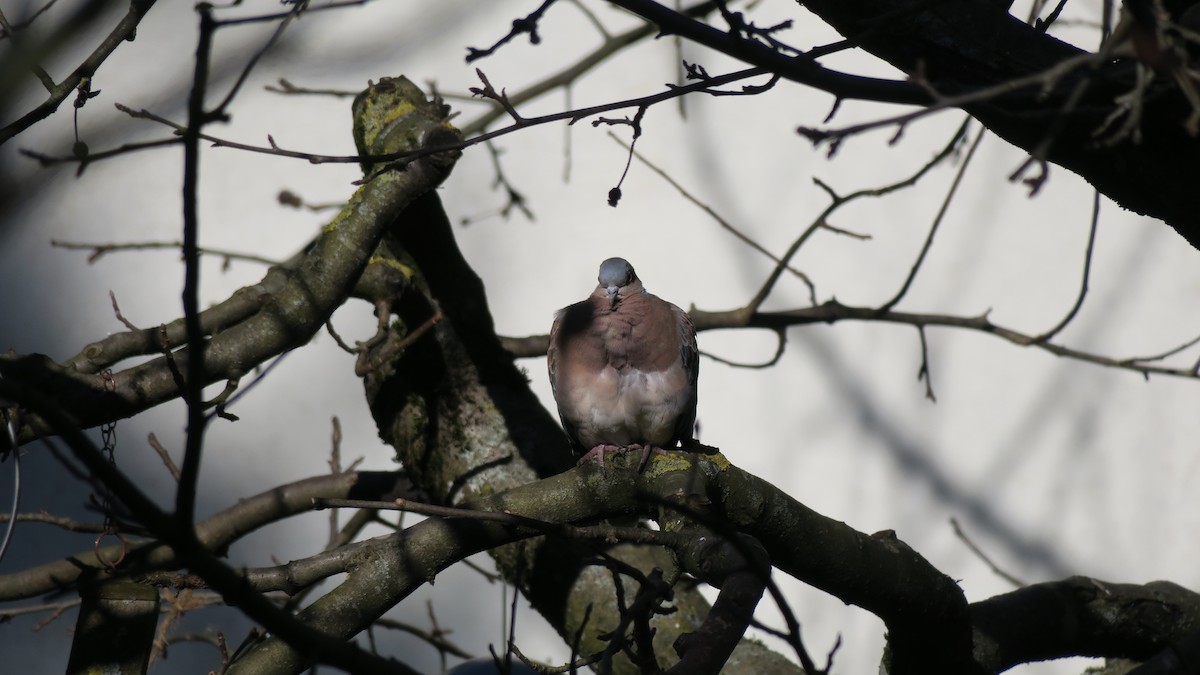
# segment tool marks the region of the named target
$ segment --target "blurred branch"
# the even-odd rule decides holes
[[[1026,583],[1000,567],[975,544],[967,535],[956,518],[951,517],[950,524],[956,537],[965,544],[972,553],[978,558],[995,574],[1009,583],[1018,588],[1026,586]]]
[[[105,61],[123,42],[132,40],[138,26],[145,15],[158,0],[130,0],[128,12],[117,25],[83,61],[71,74],[50,88],[50,95],[45,101],[15,121],[0,129],[0,145],[54,112],[82,83],[91,78]]]
[[[153,241],[109,243],[90,243],[65,241],[52,239],[50,243],[52,247],[74,250],[91,251],[86,260],[90,264],[111,253],[116,252],[150,250],[180,250],[182,246],[182,241]],[[239,260],[275,266],[280,265],[280,261],[252,254],[223,249],[200,247],[196,250],[201,254],[222,257],[227,260]]]
[[[28,513],[20,513],[15,517],[16,522],[27,522],[47,524],[52,525],[67,531],[94,534],[98,534],[105,531],[103,524],[98,522],[86,522],[64,516],[57,516],[44,511]],[[0,514],[0,523],[10,522],[10,514]]]
[[[385,617],[381,617],[375,621],[374,625],[387,629],[401,631],[415,636],[442,652],[465,659],[469,659],[474,656],[446,638],[447,631],[440,630],[435,626],[433,630],[425,630],[404,622],[393,620]]]
[[[3,30],[0,30],[0,40],[5,39],[12,39],[13,32],[23,29],[31,25],[39,17],[53,6],[58,0],[46,0],[43,5],[32,13],[23,21],[12,23],[5,20]]]

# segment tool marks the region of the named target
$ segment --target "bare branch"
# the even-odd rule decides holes
[[[1080,291],[1075,302],[1072,307],[1059,323],[1049,330],[1034,339],[1038,342],[1044,342],[1050,340],[1065,328],[1075,317],[1082,306],[1088,290],[1089,279],[1098,224],[1100,204],[1100,194],[1098,190],[1093,192],[1093,204],[1088,241],[1085,253]]]
[[[648,159],[642,154],[634,150],[632,145],[627,143],[610,131],[607,136],[620,145],[674,188],[680,195],[703,211],[722,227],[728,231],[741,241],[773,261],[777,263],[783,263],[781,259],[771,253],[722,217],[710,206],[702,202],[675,180],[664,170]],[[807,285],[812,293],[816,293],[811,281],[804,273],[789,266],[785,266],[786,270],[791,273]]]
[[[484,49],[469,47],[466,59],[468,63],[492,54],[500,47],[521,34],[529,34],[531,44],[535,45],[539,44],[541,40],[538,30],[538,23],[542,16],[556,0],[546,0],[533,12],[521,19],[514,20],[510,32],[495,42],[491,47]]]
[[[148,443],[155,451],[163,462],[168,471],[174,480],[178,483],[180,476],[179,469],[170,456],[169,452],[166,449],[158,440],[155,434],[152,432],[148,434]]]
[[[129,3],[129,10],[114,29],[106,36],[92,53],[69,75],[50,89],[50,96],[34,109],[17,120],[0,129],[0,145],[54,112],[64,100],[74,92],[85,79],[91,78],[116,48],[126,41],[131,39],[145,14],[153,7],[157,0],[134,0]]]
[[[929,365],[928,346],[924,327],[918,327],[918,332],[920,341],[921,355],[921,365],[918,371],[917,380],[925,382],[926,398],[933,402],[936,402],[936,397],[934,393],[931,374]]]
[[[935,216],[921,250],[908,275],[898,292],[889,300],[881,305],[880,310],[885,312],[892,309],[905,296],[931,247],[935,235],[955,194],[970,163],[985,134],[986,130],[981,128],[977,133],[950,186]]]
[[[967,536],[956,518],[951,518],[950,522],[955,534],[968,548],[973,553],[992,571],[1015,587],[1020,588],[1026,586],[1026,583],[1002,569],[997,565]]]
[[[90,264],[110,253],[124,251],[153,250],[182,250],[182,241],[155,241],[108,243],[94,243],[72,242],[52,239],[50,243],[53,247],[71,250],[91,250],[86,260]],[[202,255],[211,255],[223,257],[227,260],[239,260],[269,265],[280,265],[279,261],[255,255],[230,250],[204,247],[198,247],[197,252]],[[132,332],[139,329],[131,328]]]

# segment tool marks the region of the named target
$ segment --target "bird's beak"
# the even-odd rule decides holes
[[[616,305],[619,299],[619,287],[615,286],[608,286],[606,289],[606,293],[610,302],[610,309],[615,308]]]

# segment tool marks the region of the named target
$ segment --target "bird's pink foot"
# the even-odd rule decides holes
[[[618,446],[607,444],[598,444],[586,453],[578,460],[577,465],[582,465],[595,457],[602,473],[604,469],[604,452],[617,452],[621,450]]]
[[[642,472],[647,464],[650,457],[655,454],[666,455],[667,451],[660,447],[647,444],[647,445],[635,444],[628,445],[628,450],[641,450],[641,459],[638,466],[638,473]]]

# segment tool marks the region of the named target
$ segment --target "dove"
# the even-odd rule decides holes
[[[548,356],[549,377],[561,421],[581,464],[596,456],[602,470],[605,451],[642,450],[642,467],[652,453],[672,448],[681,442],[686,448],[694,444],[693,431],[696,416],[699,361],[695,327],[687,314],[680,308],[647,292],[631,264],[622,258],[613,257],[600,264],[596,289],[585,299],[558,311],[551,329]]]

